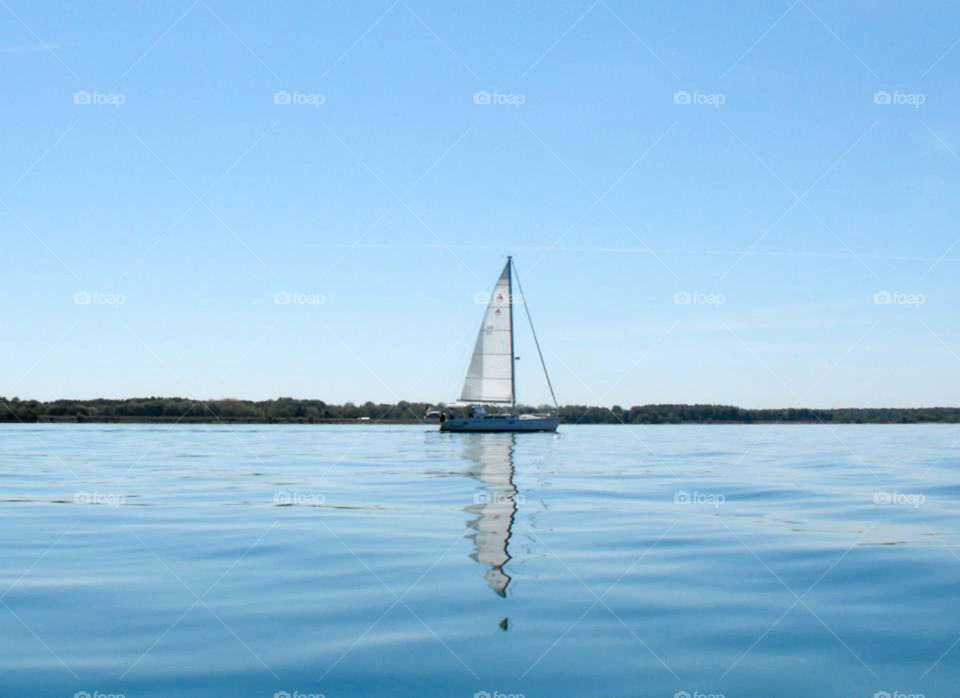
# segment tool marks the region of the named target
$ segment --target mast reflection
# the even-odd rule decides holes
[[[515,434],[492,434],[474,433],[465,436],[464,457],[472,463],[464,473],[481,483],[474,494],[474,503],[464,509],[468,513],[476,516],[466,523],[473,532],[467,536],[475,543],[471,558],[488,567],[484,576],[491,589],[501,597],[505,597],[512,578],[504,568],[511,558],[508,548],[516,515],[519,496],[514,481],[513,455],[516,442]]]

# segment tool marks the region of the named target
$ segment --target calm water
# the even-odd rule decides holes
[[[960,427],[941,425],[906,426],[562,427],[559,435],[445,435],[419,427],[342,426],[0,426],[0,696],[72,696],[77,692],[150,696],[273,696],[278,692],[339,696],[472,696],[479,692],[540,696],[672,696],[679,691],[738,696],[872,696],[879,691],[951,697],[960,683],[960,465]]]

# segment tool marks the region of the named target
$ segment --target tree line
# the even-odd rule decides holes
[[[333,423],[354,422],[419,423],[427,420],[427,411],[441,409],[428,403],[401,401],[397,403],[329,404],[321,400],[297,399],[288,397],[259,401],[232,399],[202,400],[174,397],[152,397],[113,399],[35,401],[0,397],[0,422],[86,422]],[[816,409],[808,408],[752,409],[721,405],[649,404],[626,408],[616,405],[609,407],[578,405],[566,405],[554,410],[544,406],[519,408],[524,412],[555,412],[565,424],[651,424],[852,423],[960,423],[960,408],[944,407],[916,408],[858,408]],[[464,408],[442,407],[449,416],[463,416]]]

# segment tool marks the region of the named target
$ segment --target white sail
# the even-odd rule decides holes
[[[511,270],[509,260],[493,290],[480,328],[460,398],[462,402],[477,403],[512,403],[514,399],[513,388],[512,325],[511,283],[510,278]]]

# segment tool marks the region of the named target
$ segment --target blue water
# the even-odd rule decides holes
[[[147,697],[308,695],[341,696],[551,696],[673,696],[678,692],[743,696],[872,696],[879,691],[950,697],[960,683],[960,477],[960,426],[566,426],[556,435],[443,435],[418,426],[194,426],[16,425],[0,428],[0,696],[72,696],[78,692]]]

